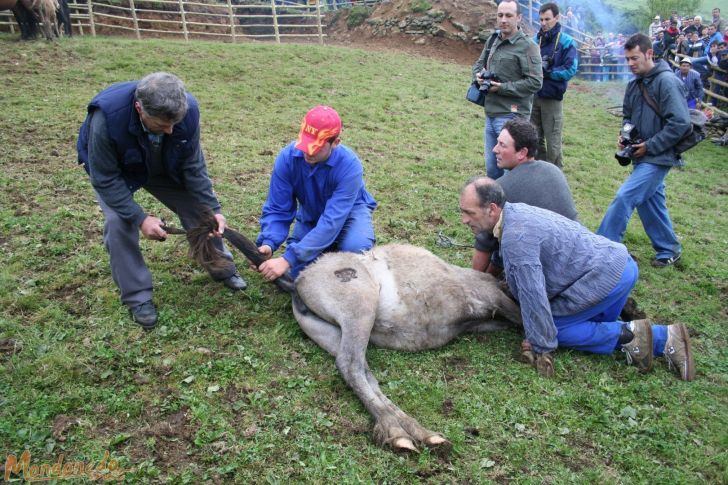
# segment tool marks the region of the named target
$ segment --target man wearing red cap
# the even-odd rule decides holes
[[[361,252],[371,248],[375,241],[371,215],[377,204],[365,188],[362,165],[355,152],[340,143],[341,121],[337,112],[329,106],[316,106],[307,113],[301,124],[298,139],[282,149],[275,161],[268,195],[260,219],[261,231],[256,241],[260,252],[269,257],[287,240],[287,246],[282,256],[268,259],[257,268],[266,280],[272,281],[289,271],[294,276],[323,252],[330,250]],[[292,235],[288,237],[290,225],[296,219]]]

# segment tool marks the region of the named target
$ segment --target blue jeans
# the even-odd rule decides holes
[[[572,348],[576,350],[601,354],[611,354],[617,348],[622,325],[626,322],[616,321],[630,293],[637,281],[639,273],[636,264],[630,256],[620,281],[607,297],[595,306],[574,315],[553,317],[554,323],[557,329],[558,346]],[[656,324],[652,326],[653,338],[653,352],[656,357],[663,354],[667,336],[667,326]]]
[[[496,158],[493,149],[497,142],[497,138],[506,122],[516,116],[515,114],[506,114],[508,115],[496,116],[494,117],[486,115],[485,130],[484,128],[485,161],[486,175],[492,179],[500,178],[504,174],[504,170],[497,167]]]
[[[672,224],[666,205],[664,180],[671,167],[647,163],[639,163],[634,166],[631,174],[618,190],[614,199],[607,210],[601,223],[596,233],[613,241],[622,242],[629,221],[635,208],[636,208],[645,231],[650,240],[658,258],[666,258],[677,256],[681,251],[681,246],[674,232]]]
[[[372,210],[364,203],[354,205],[341,230],[334,241],[332,245],[327,248],[322,248],[322,252],[336,251],[351,252],[363,252],[372,248],[375,242],[375,237],[372,219]],[[309,224],[297,220],[294,226],[293,233],[287,240],[287,244],[296,243],[303,239],[311,230],[315,228],[316,224]],[[297,277],[299,272],[312,262],[302,263],[295,266],[290,270],[291,276]]]

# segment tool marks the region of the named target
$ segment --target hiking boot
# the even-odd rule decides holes
[[[653,267],[660,268],[669,266],[673,265],[679,261],[681,257],[681,254],[678,254],[668,258],[657,258],[652,261],[651,264]]]
[[[222,283],[228,288],[234,291],[238,291],[243,290],[247,288],[247,284],[243,278],[236,272],[229,277],[222,280]]]
[[[664,356],[668,363],[669,368],[676,370],[681,379],[687,381],[692,381],[695,376],[695,369],[688,330],[684,324],[675,324],[667,326],[668,335],[664,351]]]
[[[156,308],[152,300],[148,300],[148,301],[134,307],[129,308],[130,313],[134,321],[142,327],[146,331],[152,330],[156,325],[158,317]]]
[[[652,369],[653,361],[653,341],[652,328],[649,320],[634,320],[631,325],[634,338],[629,342],[622,345],[622,350],[626,355],[628,364],[637,366],[640,372],[644,373],[648,372]]]

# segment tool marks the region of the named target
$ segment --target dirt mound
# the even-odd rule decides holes
[[[361,25],[351,28],[347,25],[354,10],[341,10],[327,14],[328,27],[327,32],[329,43],[337,44],[360,45],[369,49],[377,48],[409,52],[463,64],[473,64],[482,50],[483,44],[495,27],[497,7],[495,1],[469,0],[386,0],[378,5]]]

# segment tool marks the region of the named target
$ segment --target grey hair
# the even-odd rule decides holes
[[[476,176],[469,179],[462,188],[461,193],[468,187],[473,184],[479,201],[479,206],[482,208],[487,207],[490,203],[494,203],[499,207],[503,207],[506,200],[505,192],[498,182],[488,177]]]
[[[135,93],[135,99],[140,103],[142,111],[148,116],[161,118],[167,121],[180,122],[184,117],[188,108],[185,88],[183,83],[179,78],[172,74],[164,72],[156,72],[146,76],[139,81]]]

